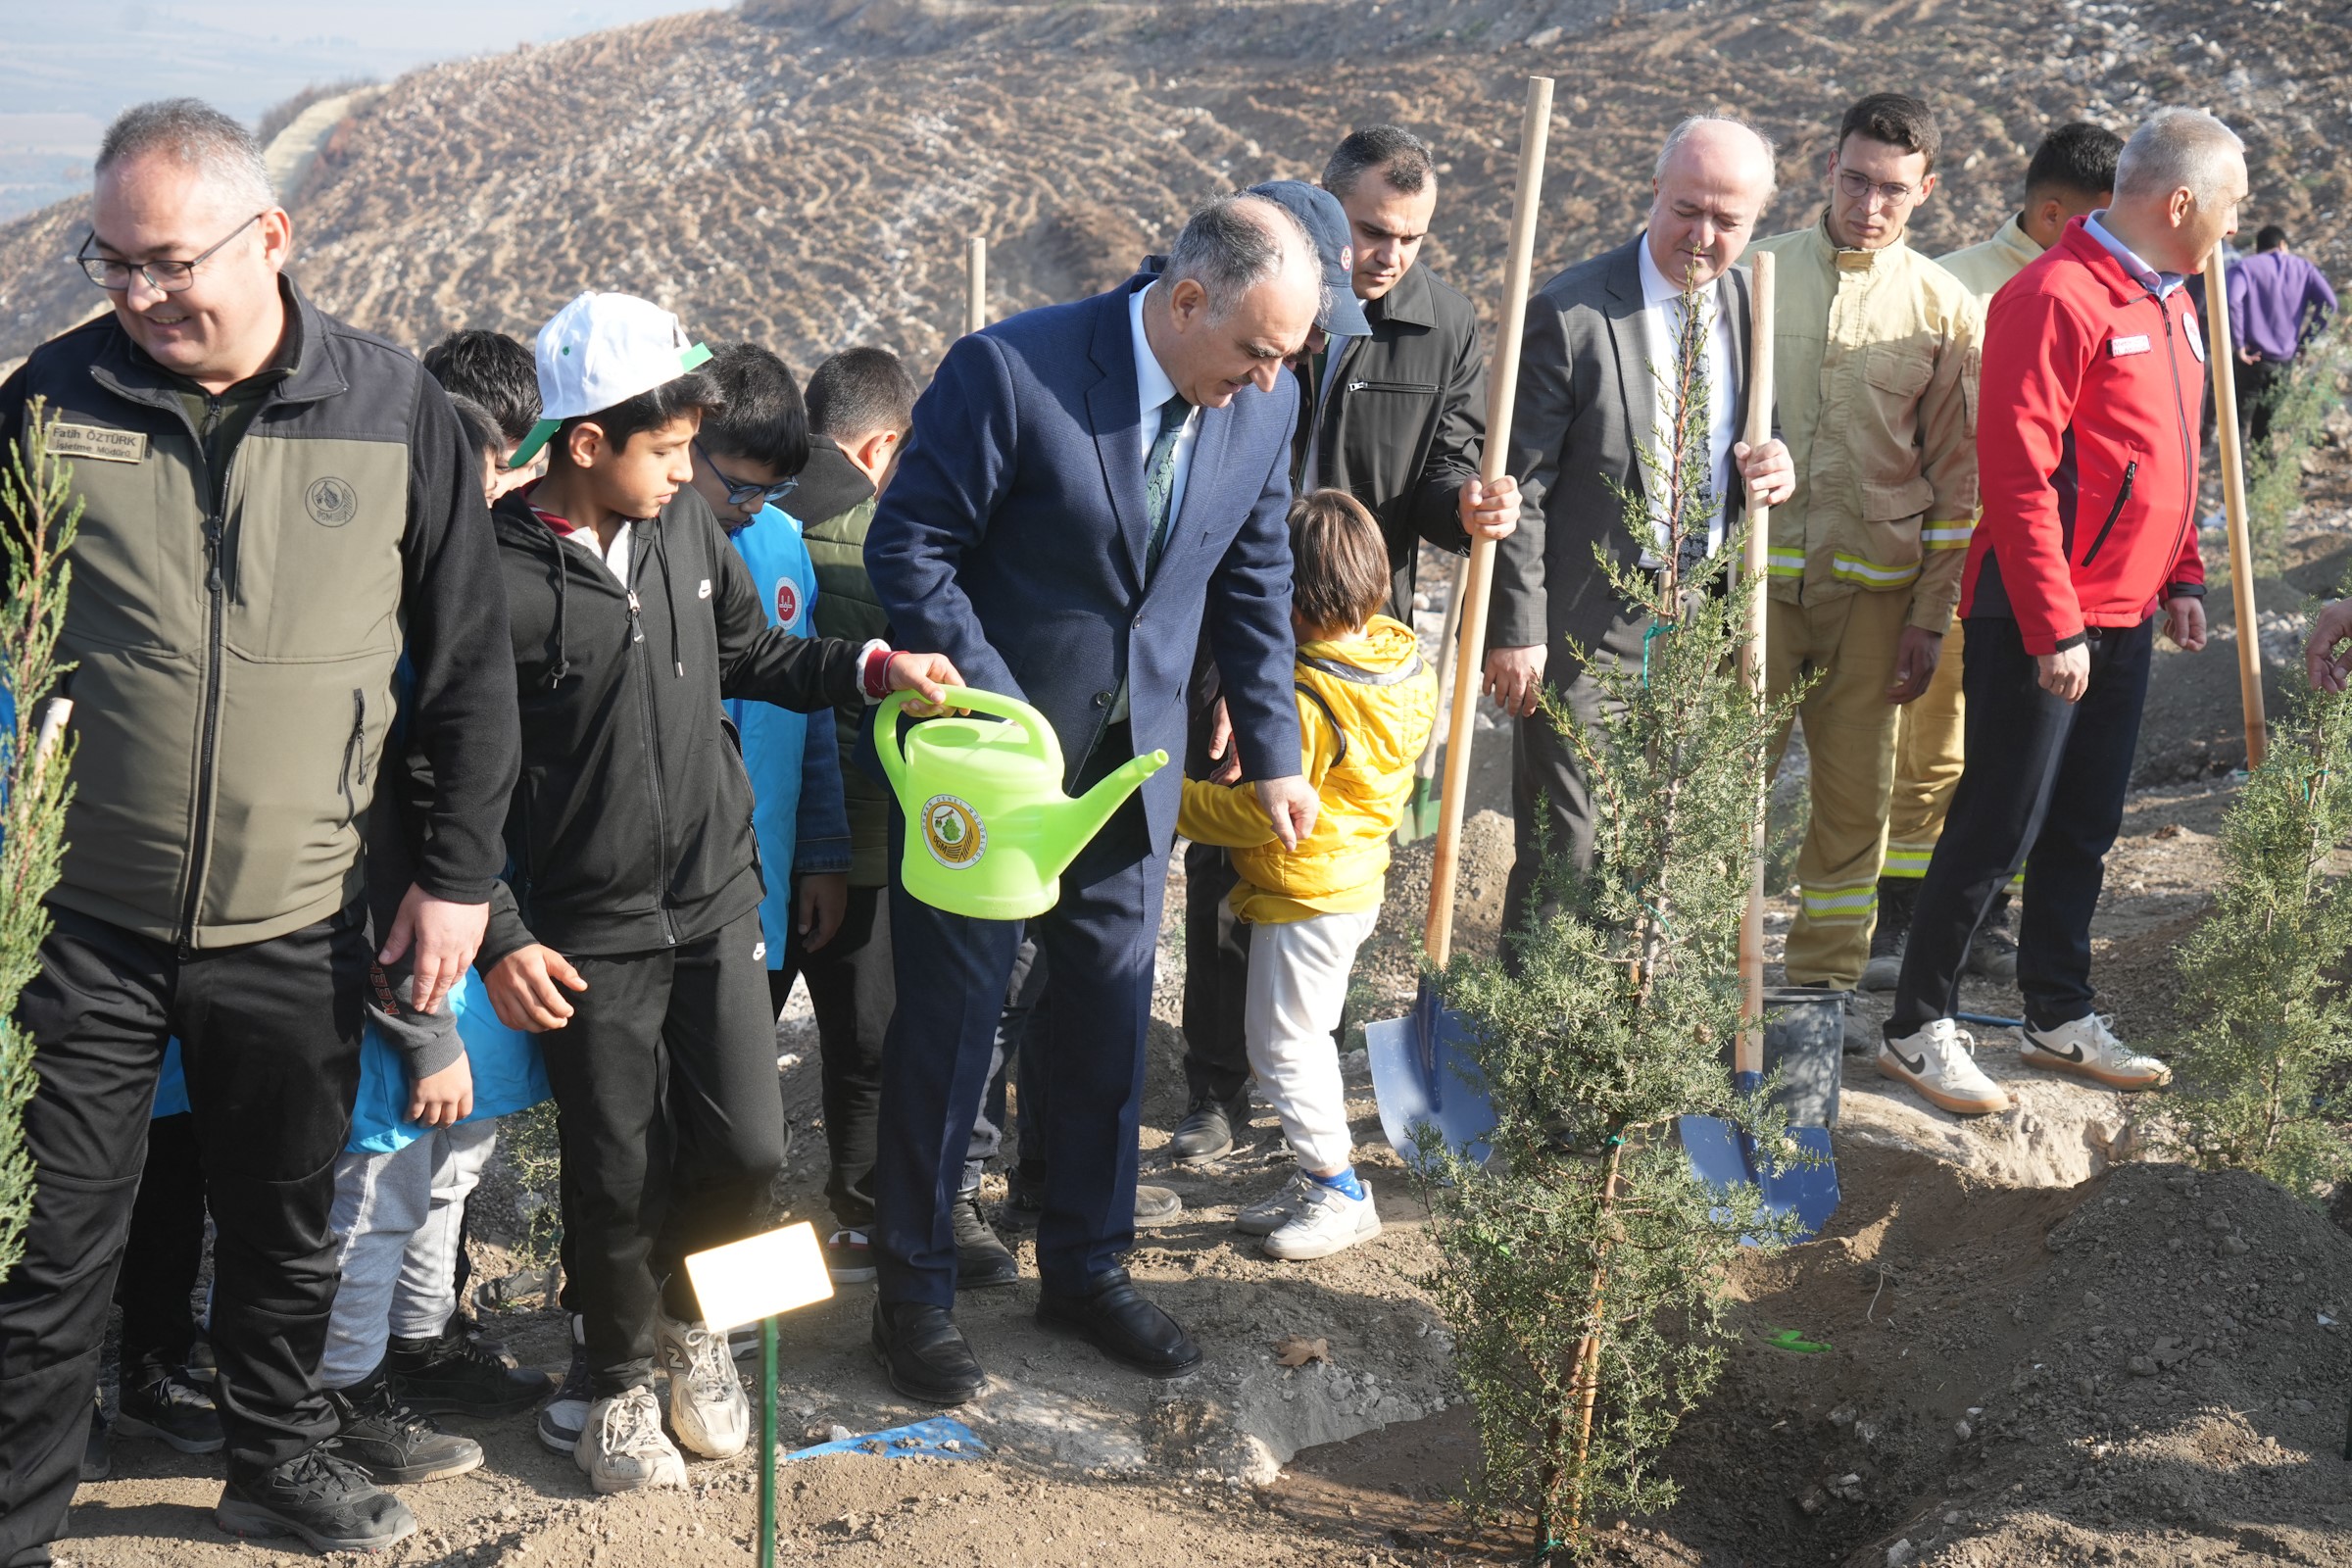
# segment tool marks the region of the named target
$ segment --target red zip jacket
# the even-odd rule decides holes
[[[2203,593],[2204,572],[2195,524],[2200,413],[2205,381],[2204,345],[2186,287],[2159,300],[2076,219],[2053,247],[1994,295],[1983,340],[1978,461],[1983,508],[1965,569],[1960,614],[2015,618],[2028,652],[2047,655],[2082,641],[2086,627],[2136,627],[2169,596]]]

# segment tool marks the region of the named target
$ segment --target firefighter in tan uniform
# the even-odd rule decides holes
[[[1798,859],[1801,906],[1787,943],[1788,983],[1851,991],[1864,971],[1886,841],[1897,708],[1927,691],[1956,601],[1977,504],[1973,408],[1979,313],[1964,286],[1902,240],[1909,214],[1932,193],[1938,133],[1925,104],[1886,93],[1863,99],[1846,113],[1830,172],[1830,202],[1816,225],[1759,242],[1780,259],[1776,305],[1776,386],[1782,429],[1796,468],[1796,492],[1770,515],[1767,664],[1776,699],[1813,676],[1799,707],[1809,756],[1811,821]]]
[[[1878,916],[1860,988],[1890,992],[1896,984],[1913,905],[1963,768],[1962,624],[1956,617],[1947,631],[1928,692],[1899,710],[1886,858],[1878,889]],[[1942,258],[1939,263],[1975,297],[1980,318],[1994,293],[2057,240],[2070,220],[2108,204],[2122,138],[2098,124],[2074,121],[2049,132],[2028,166],[2024,205],[1989,239]],[[1972,942],[1967,971],[2006,983],[2016,977],[2016,952],[2010,899],[2005,893]]]

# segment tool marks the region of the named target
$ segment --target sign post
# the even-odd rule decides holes
[[[761,1356],[758,1562],[760,1568],[773,1568],[775,1557],[775,1482],[777,1458],[778,1317],[785,1312],[832,1297],[833,1289],[812,1225],[804,1222],[687,1256],[684,1263],[710,1331],[717,1335],[756,1320],[760,1324]]]

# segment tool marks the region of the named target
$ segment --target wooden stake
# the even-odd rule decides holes
[[[1766,834],[1769,785],[1759,789],[1753,826],[1749,896],[1740,930],[1740,955],[1747,1025],[1741,1030],[1735,1052],[1734,1074],[1761,1073],[1763,1066],[1763,946]],[[1742,438],[1752,451],[1770,441],[1774,399],[1774,292],[1776,256],[1758,251],[1752,259],[1751,326],[1747,380],[1749,399]],[[1766,645],[1769,527],[1769,507],[1753,504],[1749,509],[1744,566],[1751,588],[1747,640],[1741,652],[1741,668],[1759,716],[1769,701]]]
[[[2267,728],[2261,671],[2261,653],[2248,521],[2245,476],[2232,367],[2235,362],[2229,317],[2222,248],[2218,244],[2204,262],[2208,365],[2213,384],[2233,603],[2248,770],[2260,766],[2267,752]]]
[[[988,323],[987,297],[987,242],[984,236],[974,235],[967,238],[966,255],[965,330],[966,334],[981,331]]]
[[[1492,540],[1474,539],[1471,548],[1453,673],[1452,692],[1425,945],[1432,961],[1443,967],[1449,959],[1460,833],[1467,801],[1471,739],[1481,681],[1494,546]],[[1508,448],[1554,83],[1550,77],[1529,76],[1523,117],[1519,170],[1496,347],[1490,371],[1490,401],[1481,467],[1482,484],[1493,485],[1507,473]]]

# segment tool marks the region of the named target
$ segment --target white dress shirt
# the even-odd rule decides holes
[[[1136,290],[1129,298],[1132,345],[1136,366],[1140,416],[1137,436],[1148,486],[1151,453],[1159,431],[1160,410],[1178,392],[1149,344],[1144,322],[1145,297],[1165,284],[1155,282],[1148,288]],[[1200,426],[1200,409],[1193,408],[1176,437],[1163,552],[1174,547],[1176,525],[1185,494],[1191,457]],[[1123,679],[1111,704],[1109,722],[1124,722],[1130,714],[1127,686]]]
[[[1713,489],[1713,506],[1708,522],[1707,553],[1719,551],[1725,534],[1726,500],[1738,482],[1732,449],[1738,438],[1738,395],[1731,322],[1715,305],[1715,285],[1709,285],[1701,297],[1710,319],[1704,371],[1707,387],[1709,472]],[[1645,237],[1637,248],[1644,300],[1643,326],[1655,396],[1650,415],[1647,447],[1661,465],[1668,461],[1664,438],[1672,426],[1677,351],[1683,322],[1682,287],[1658,269]],[[1644,553],[1643,565],[1662,565],[1668,524],[1663,496],[1650,496],[1655,551]],[[1656,486],[1651,471],[1645,466],[1642,478],[1645,493]]]

